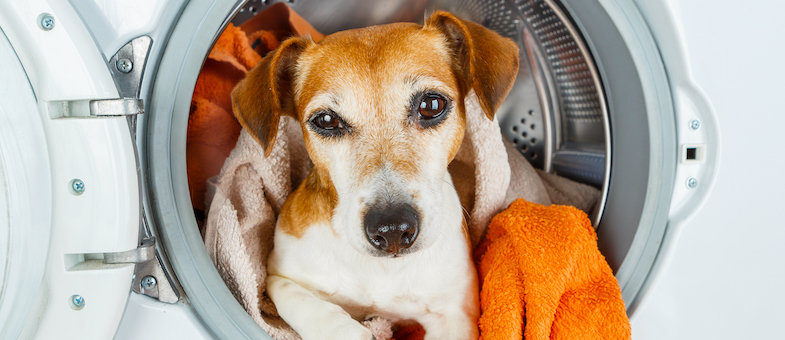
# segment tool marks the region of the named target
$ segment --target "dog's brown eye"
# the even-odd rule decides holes
[[[410,116],[417,125],[422,128],[429,128],[437,126],[446,120],[451,110],[451,101],[449,97],[437,91],[423,91],[412,96],[410,110]]]
[[[343,121],[336,113],[330,110],[324,110],[326,111],[321,111],[313,115],[309,122],[315,132],[326,137],[334,137],[342,135],[346,132],[347,128],[346,124]]]
[[[446,106],[446,100],[440,96],[431,94],[424,97],[419,106],[419,113],[423,118],[428,119],[432,119],[437,117],[444,113]]]
[[[329,113],[325,113],[317,116],[315,120],[315,124],[320,128],[327,130],[331,130],[339,127],[339,122],[336,117]]]

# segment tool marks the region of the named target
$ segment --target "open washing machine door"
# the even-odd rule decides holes
[[[0,317],[3,322],[0,338],[46,338],[81,337],[85,332],[112,336],[122,318],[134,272],[135,255],[139,253],[140,198],[134,142],[127,117],[134,117],[141,108],[137,99],[122,95],[104,59],[76,11],[66,2],[29,1],[24,2],[2,1],[0,5],[0,56],[3,83],[0,92],[0,198],[0,255],[3,265]],[[76,324],[86,325],[81,331],[69,332]]]
[[[29,195],[52,198],[40,202],[42,213],[37,236],[39,249],[48,249],[45,270],[29,273],[29,282],[41,281],[40,288],[28,287],[25,300],[32,303],[24,325],[9,330],[10,334],[45,338],[68,325],[85,331],[68,336],[104,338],[116,333],[116,338],[165,338],[187,334],[189,338],[269,338],[246,313],[226,287],[205,250],[189,195],[185,154],[188,115],[196,79],[213,43],[230,21],[240,22],[279,1],[245,1],[191,0],[118,2],[66,1],[1,2],[0,24],[23,67],[17,74],[19,88],[33,88],[26,98],[29,114],[35,106],[37,143],[24,144],[36,155],[47,155],[36,162],[48,174]],[[535,166],[596,186],[604,193],[595,215],[600,248],[614,270],[628,306],[634,303],[660,249],[671,203],[678,159],[674,107],[662,59],[638,7],[630,0],[404,1],[369,2],[360,0],[326,1],[291,0],[285,1],[322,33],[395,21],[421,21],[425,10],[445,9],[481,23],[518,42],[524,62],[517,84],[498,116],[504,133]],[[90,99],[108,100],[126,97],[143,101],[144,115],[91,118],[59,108],[73,108]],[[106,264],[106,254],[131,251],[142,247],[155,257],[135,264]],[[18,196],[7,171],[1,173],[0,209],[12,210],[9,198]],[[138,81],[131,86],[119,80],[128,68]],[[46,14],[54,17],[54,29],[47,29]],[[0,226],[16,231],[18,224],[10,222]],[[147,40],[145,53],[134,43]],[[3,156],[9,143],[1,138]],[[99,300],[105,307],[92,307]],[[151,247],[150,236],[158,239]]]
[[[48,249],[51,218],[51,189],[50,166],[41,118],[37,114],[36,100],[23,68],[5,35],[0,30],[0,79],[4,79],[0,86],[0,254],[4,266],[0,274],[0,286],[2,290],[0,297],[0,320],[4,320],[0,335],[5,338],[20,332],[41,284]]]

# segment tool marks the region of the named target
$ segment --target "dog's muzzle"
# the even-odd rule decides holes
[[[420,217],[418,212],[409,204],[398,204],[394,205],[381,207],[373,207],[367,212],[364,218],[364,226],[367,239],[373,247],[385,253],[392,255],[396,255],[411,247],[417,238],[419,230],[419,223]]]

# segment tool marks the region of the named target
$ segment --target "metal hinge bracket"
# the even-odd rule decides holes
[[[104,253],[104,262],[107,264],[136,264],[149,261],[155,258],[155,244],[156,240],[155,237],[150,237],[142,240],[141,245],[135,249],[121,252]]]
[[[143,75],[152,40],[149,36],[141,36],[132,40],[122,47],[108,62],[108,67],[114,81],[119,97],[114,99],[93,99],[54,101],[48,103],[49,116],[54,119],[61,118],[79,118],[125,116],[132,116],[144,113],[144,107],[143,100],[139,98]]]
[[[52,101],[48,102],[48,107],[51,118],[81,118],[136,115],[144,113],[143,103],[142,99],[132,98],[124,98],[120,99],[86,100]]]
[[[152,256],[152,261],[144,261],[136,264],[134,271],[134,276],[132,286],[132,290],[136,293],[145,295],[166,303],[177,303],[180,299],[180,295],[178,290],[175,286],[175,280],[171,273],[167,272],[163,264],[165,259],[160,252],[162,248],[160,244],[157,245],[158,249],[155,248],[156,244],[152,243],[150,249],[148,255]],[[142,223],[140,231],[143,235],[143,240],[148,239],[156,239],[151,234],[147,224],[147,220],[142,215]]]

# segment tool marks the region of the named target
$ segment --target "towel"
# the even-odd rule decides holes
[[[288,34],[311,35],[318,41],[322,36],[286,6],[275,5],[239,27],[230,25],[219,38],[197,81],[189,124],[187,150],[189,181],[194,208],[207,214],[202,233],[206,248],[219,273],[237,300],[260,326],[275,339],[292,340],[300,338],[277,314],[275,307],[265,294],[266,260],[272,245],[272,237],[277,216],[286,197],[308,174],[312,165],[305,149],[299,124],[291,117],[281,117],[276,141],[269,157],[265,157],[261,146],[246,132],[241,129],[232,115],[229,94],[232,88],[259,59],[261,55],[275,48],[280,40]],[[512,145],[503,138],[497,121],[490,120],[484,115],[474,94],[470,93],[466,100],[467,132],[455,160],[450,164],[449,169],[465,211],[473,246],[479,244],[492,218],[518,197],[546,205],[555,202],[564,204],[581,203],[588,213],[597,205],[600,191],[595,188],[542,172],[538,173]],[[394,338],[400,340],[422,339],[423,330],[417,327],[404,327],[393,332],[393,324],[379,317],[362,321],[379,340]],[[264,23],[278,26],[271,28]]]
[[[488,119],[483,113],[475,93],[471,91],[465,99],[466,121],[466,132],[458,152],[447,168],[450,174],[464,210],[472,246],[476,246],[483,236],[491,218],[500,212],[515,198],[521,197],[533,202],[547,205],[551,203],[546,187],[530,164],[502,135],[498,121]]]
[[[630,339],[630,327],[620,289],[611,269],[598,249],[596,233],[585,213],[572,206],[546,206],[519,199],[503,212],[493,218],[486,237],[475,252],[475,258],[479,258],[478,268],[481,285],[480,301],[482,314],[479,323],[482,339],[525,339],[529,340],[564,339]]]

